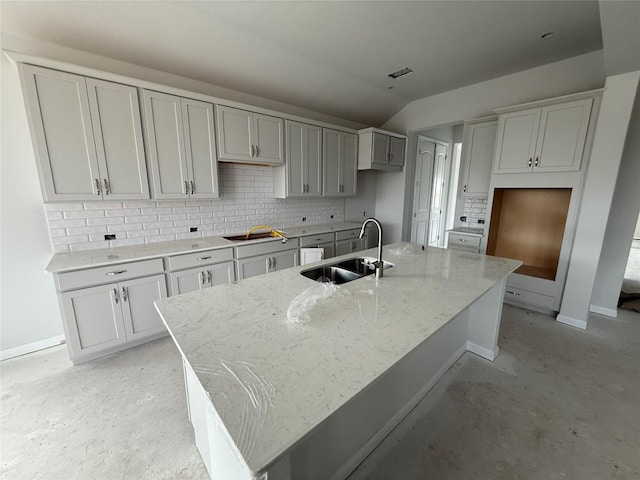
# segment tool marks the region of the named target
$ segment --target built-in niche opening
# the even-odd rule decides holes
[[[494,195],[486,253],[490,255],[521,260],[523,264],[515,273],[551,280],[555,280],[571,195],[571,188],[502,188],[494,190]]]

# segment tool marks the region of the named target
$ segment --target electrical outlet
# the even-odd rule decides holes
[[[307,218],[306,217],[302,217],[302,221],[305,222]]]
[[[480,224],[485,224],[485,220],[483,219],[478,219],[477,223]]]
[[[363,218],[367,217],[366,216],[366,211],[363,211]]]
[[[198,231],[198,227],[189,227],[189,231],[192,232],[196,232]]]
[[[115,240],[116,238],[116,234],[105,234],[104,237],[105,240]]]
[[[333,219],[334,217],[334,215],[330,215],[330,218]]]

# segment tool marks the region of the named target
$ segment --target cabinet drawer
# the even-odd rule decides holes
[[[233,252],[232,248],[225,248],[223,249],[219,249],[173,256],[167,258],[167,264],[170,271],[197,267],[205,265],[233,260]]]
[[[481,237],[453,232],[449,232],[448,243],[448,248],[456,248],[456,246],[462,246],[466,248],[476,249],[476,250],[480,248]]]
[[[505,301],[514,301],[514,302],[531,304],[553,310],[554,308],[554,297],[532,292],[507,285],[506,288],[504,297]]]
[[[120,264],[57,274],[56,279],[59,291],[66,291],[96,285],[115,282],[159,273],[163,273],[163,263],[161,258],[150,260]]]
[[[239,259],[262,255],[267,255],[269,254],[287,250],[296,249],[299,247],[299,242],[297,238],[293,239],[288,239],[288,241],[283,244],[281,240],[276,240],[248,245],[244,245],[236,247],[236,258]]]
[[[360,230],[358,227],[358,229],[346,230],[336,232],[336,241],[359,238]]]
[[[313,246],[318,245],[323,243],[334,242],[334,232],[330,233],[326,233],[314,235],[310,235],[306,236],[300,238],[300,247]]]

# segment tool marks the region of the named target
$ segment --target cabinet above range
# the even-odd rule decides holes
[[[404,164],[406,136],[374,128],[368,128],[359,131],[359,143],[358,170],[374,170],[401,171]]]

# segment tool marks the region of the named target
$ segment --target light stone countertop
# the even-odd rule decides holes
[[[239,451],[253,473],[261,473],[317,426],[435,332],[519,266],[519,261],[439,248],[421,249],[417,244],[400,243],[385,246],[383,259],[396,265],[385,270],[381,280],[371,275],[340,286],[307,310],[308,322],[302,323],[290,320],[287,313],[291,304],[326,292],[327,286],[299,275],[308,265],[250,278],[234,285],[223,285],[157,301],[156,305],[178,348],[192,367]],[[365,256],[376,256],[376,248],[359,253]],[[321,263],[334,263],[339,257]]]
[[[112,265],[121,263],[195,252],[206,250],[273,241],[280,241],[277,237],[238,242],[227,240],[220,236],[208,237],[144,244],[68,253],[58,253],[53,255],[45,271],[52,273],[57,273],[88,268]],[[342,222],[330,224],[321,224],[279,229],[291,238],[307,235],[360,228],[361,224],[353,222]]]
[[[482,228],[466,227],[455,227],[446,231],[450,232],[459,233],[470,235],[480,236],[484,236],[484,229]]]

